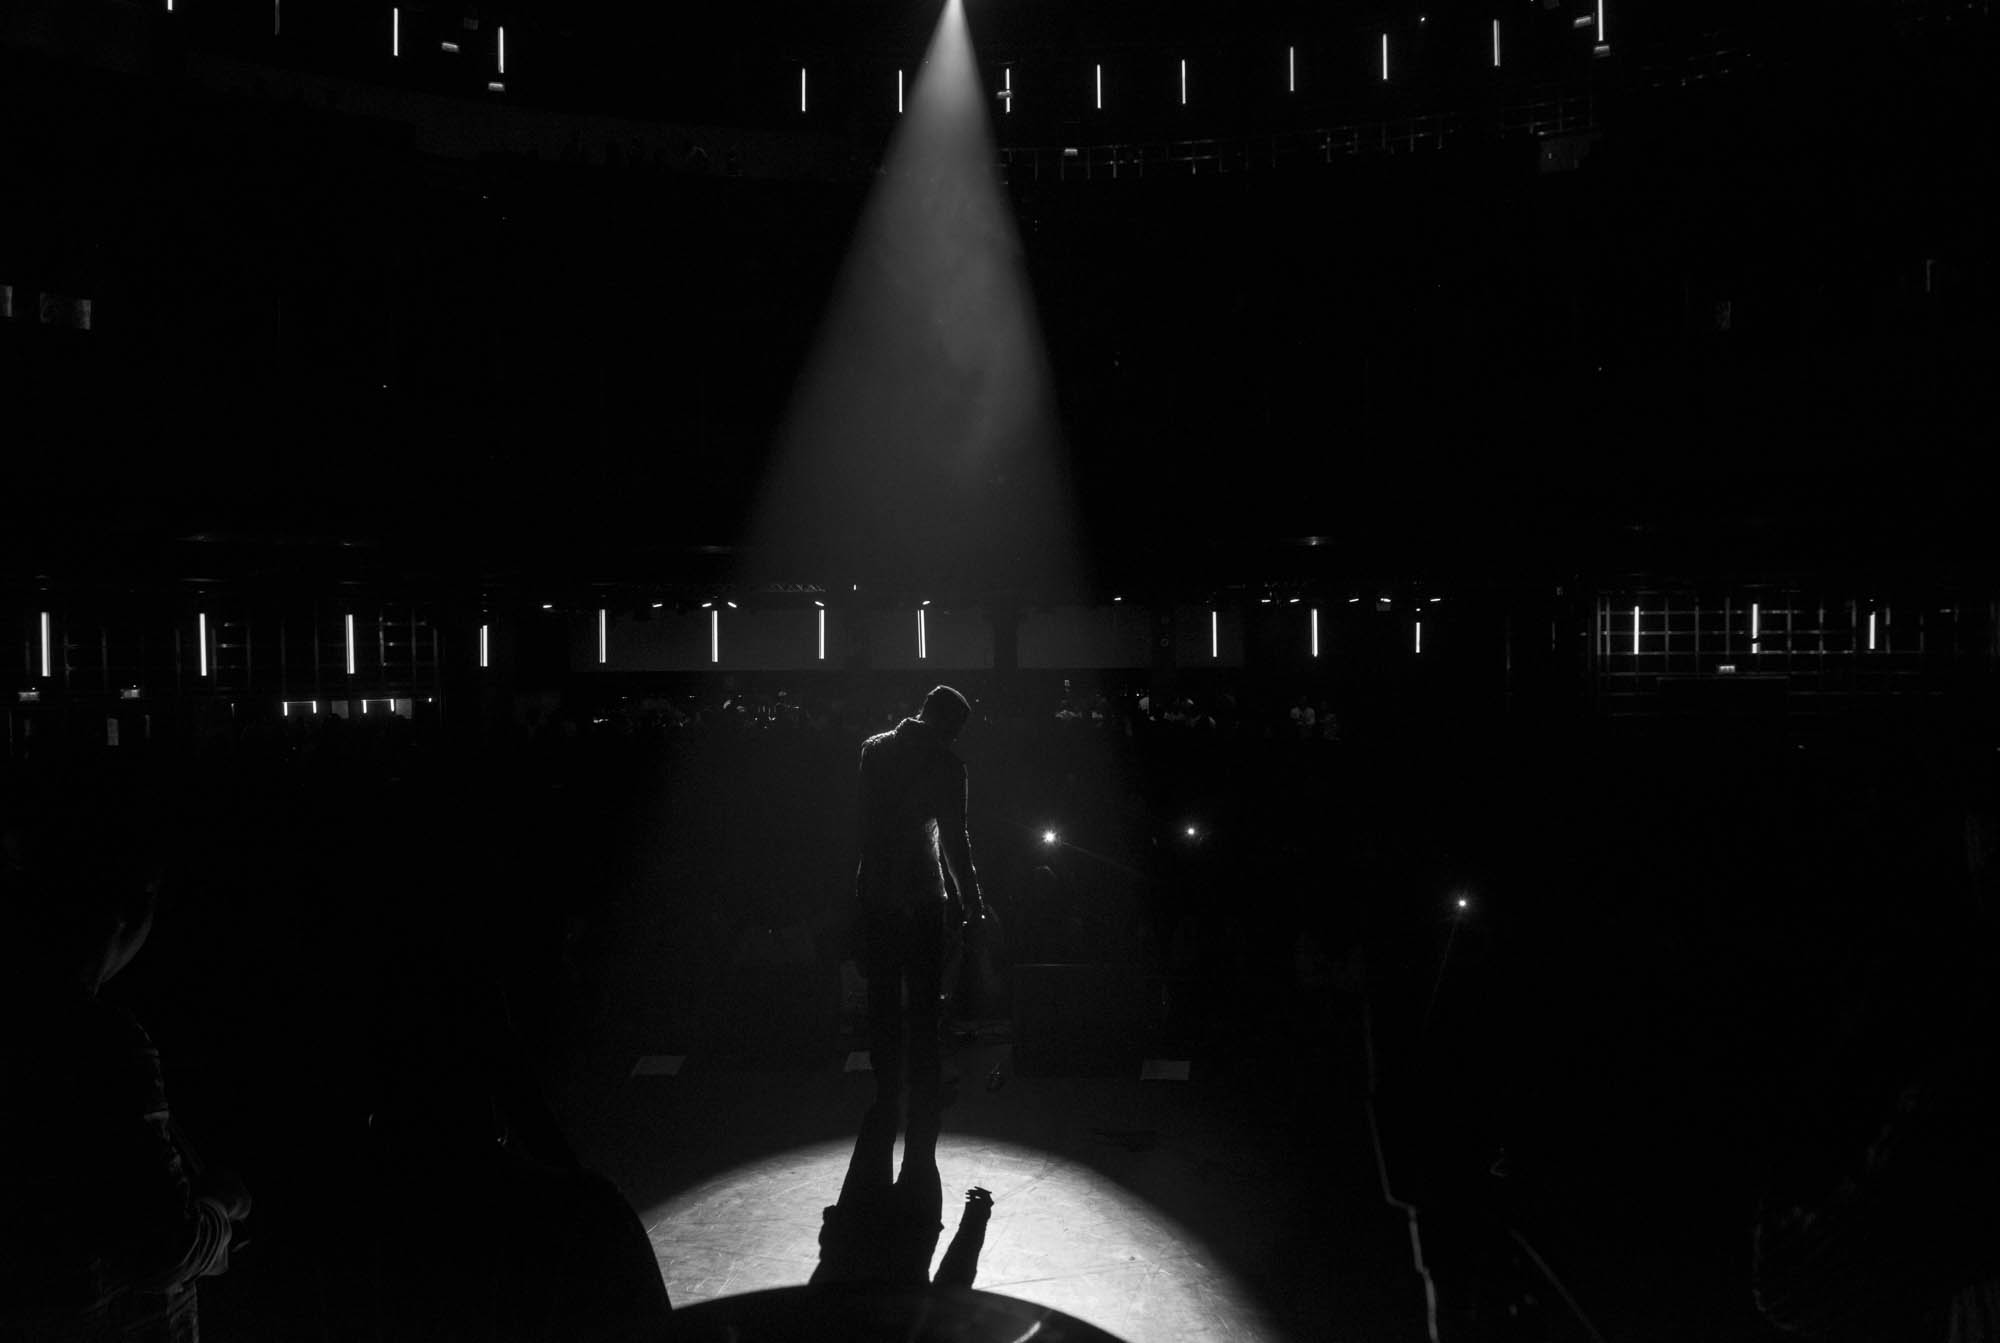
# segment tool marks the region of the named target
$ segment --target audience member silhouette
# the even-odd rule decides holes
[[[969,702],[953,688],[939,685],[927,695],[919,715],[865,741],[860,758],[860,859],[856,877],[861,969],[867,980],[871,1060],[880,1100],[893,1104],[902,1094],[905,1066],[913,1099],[921,1106],[938,1104],[942,1056],[939,1028],[949,918],[957,929],[986,912],[971,856],[967,823],[968,784],[965,763],[949,748],[970,717]]]
[[[384,1205],[399,1211],[382,1222],[380,1237],[383,1335],[389,1340],[635,1340],[656,1338],[667,1322],[670,1303],[645,1228],[615,1185],[580,1165],[527,1069],[503,992],[463,950],[418,947],[395,976],[383,1029],[383,1086],[368,1128]]]
[[[196,1281],[228,1269],[232,1242],[252,1203],[237,1177],[205,1173],[171,1118],[159,1054],[138,1020],[99,992],[141,952],[155,922],[162,878],[126,799],[109,790],[46,786],[10,800],[5,819],[5,864],[0,883],[0,1149],[9,1155],[0,1172],[0,1339],[45,1342],[110,1339],[190,1343],[199,1337]]]

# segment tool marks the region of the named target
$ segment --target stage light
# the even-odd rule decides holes
[[[658,610],[663,608],[664,604],[663,602],[655,602],[651,604],[651,609]]]
[[[208,645],[208,636],[205,613],[198,613],[198,660],[199,676],[206,678],[209,674]]]
[[[900,68],[897,72],[897,110],[899,115],[904,114],[904,72]]]
[[[1288,604],[1300,604],[1301,598],[1295,596],[1288,600]]]
[[[392,8],[392,57],[400,57],[400,8]]]
[[[1211,610],[1211,658],[1219,658],[1219,615],[1215,610]]]
[[[1420,655],[1422,650],[1422,620],[1415,621],[1415,637],[1414,652]]]
[[[50,614],[45,611],[40,613],[39,625],[40,633],[40,656],[41,676],[48,679],[52,673],[51,624]]]
[[[1751,625],[1750,629],[1751,651],[1753,655],[1759,653],[1759,632],[1760,620],[1758,603],[1751,603]]]
[[[1492,37],[1492,68],[1501,68],[1500,21],[1494,18],[1491,25]]]
[[[484,669],[489,667],[489,626],[483,623],[479,628],[479,667]]]
[[[1429,603],[1434,604],[1441,602],[1442,598],[1441,597],[1433,596],[1428,599]]]
[[[552,603],[541,603],[541,609],[545,611],[549,611],[553,609]]]
[[[1605,24],[1605,13],[1604,0],[1597,0],[1596,7],[1596,31],[1599,47],[1607,46],[1608,42]]]
[[[1102,96],[1102,63],[1095,65],[1095,106],[1097,110],[1101,110],[1103,105]]]
[[[1005,67],[1003,71],[1003,88],[1002,92],[1003,104],[1003,113],[1010,114],[1012,109],[1011,67]]]
[[[1122,596],[1114,595],[1112,599],[1114,603],[1122,602]]]
[[[1058,841],[1058,834],[1054,829],[1043,830],[1042,836],[1042,840],[1045,846],[1054,846]]]
[[[500,81],[489,81],[487,85],[487,91],[495,93],[505,93],[505,84]]]
[[[597,612],[597,661],[601,665],[606,664],[608,651],[607,612],[605,608],[599,608]]]
[[[1180,102],[1184,107],[1187,102],[1187,64],[1184,57],[1180,61]]]
[[[920,660],[927,659],[926,625],[925,621],[926,613],[921,607],[917,613],[918,655]]]
[[[1632,629],[1632,651],[1634,655],[1638,655],[1640,651],[1640,634],[1641,610],[1640,606],[1634,606],[1632,613],[1633,624]]]
[[[354,616],[349,612],[344,618],[345,642],[345,659],[346,673],[351,676],[356,673],[356,656],[354,630]]]
[[[1386,33],[1382,33],[1380,41],[1381,57],[1381,81],[1386,82],[1389,77],[1388,37]]]
[[[1296,92],[1295,62],[1295,47],[1288,47],[1288,92]]]
[[[443,52],[451,54],[458,54],[460,49],[457,43],[447,41],[441,43],[441,48]]]
[[[1469,901],[1466,897],[1460,896],[1455,900],[1456,908],[1462,911],[1469,909]]]
[[[807,68],[801,65],[799,73],[799,109],[802,114],[807,111]]]
[[[281,17],[280,0],[273,0],[273,37],[279,36],[281,32]]]
[[[497,28],[497,68],[496,73],[504,75],[505,71],[505,28],[503,24]]]
[[[1876,651],[1876,632],[1877,626],[1876,613],[1871,609],[1868,621],[1868,651]]]
[[[1361,599],[1357,596],[1351,596],[1348,600],[1349,604],[1357,604]]]
[[[719,610],[711,609],[711,663],[719,663]]]
[[[818,621],[818,660],[824,660],[826,656],[826,613],[822,603],[817,613]]]
[[[730,609],[739,609],[737,603],[732,600],[726,600],[725,603]]]
[[[1320,654],[1319,612],[1316,607],[1311,609],[1311,656],[1317,658]]]

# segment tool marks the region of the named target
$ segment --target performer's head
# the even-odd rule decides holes
[[[964,695],[952,687],[940,685],[931,690],[926,697],[919,715],[921,720],[936,729],[946,741],[956,737],[970,718],[970,706]]]

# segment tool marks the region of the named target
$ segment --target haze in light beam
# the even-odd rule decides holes
[[[1022,590],[1069,576],[1074,557],[1074,510],[1050,376],[1012,213],[997,174],[987,106],[960,0],[947,0],[790,406],[756,510],[749,567],[756,578],[819,577],[938,590],[957,583],[980,589]]]

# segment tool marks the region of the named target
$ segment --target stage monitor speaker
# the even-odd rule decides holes
[[[1136,1075],[1142,1059],[1156,1046],[1165,1017],[1166,997],[1164,980],[1139,968],[1114,964],[1022,964],[1013,970],[1014,1036],[1013,1067],[1022,1076]]]

